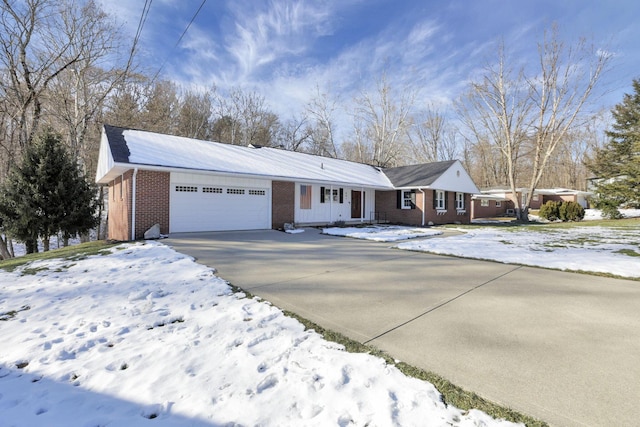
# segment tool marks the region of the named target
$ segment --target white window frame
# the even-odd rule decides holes
[[[412,200],[412,196],[413,192],[410,190],[402,190],[402,200],[401,209],[412,209],[412,205],[413,201]]]
[[[501,207],[501,201],[497,200],[495,202],[495,206],[497,207]]]
[[[456,209],[459,211],[465,210],[465,206],[464,193],[460,192],[456,192]]]
[[[446,210],[445,205],[445,191],[443,190],[436,190],[436,209],[438,210],[442,210],[442,211]]]
[[[481,203],[481,207],[489,207],[489,201],[490,200],[482,198],[484,199],[480,199]]]

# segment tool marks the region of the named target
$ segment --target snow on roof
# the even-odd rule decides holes
[[[384,189],[393,188],[392,184],[381,170],[372,166],[343,160],[265,147],[245,147],[130,129],[115,128],[105,124],[105,142],[109,144],[114,161],[111,169],[118,163],[122,164],[183,169],[267,177],[276,179],[333,183]],[[96,178],[97,182],[104,183],[109,181],[110,170],[100,170]],[[129,152],[127,158],[125,149],[122,145],[123,140]]]

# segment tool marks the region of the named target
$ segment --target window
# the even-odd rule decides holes
[[[262,196],[266,195],[266,190],[248,190],[248,194],[251,195],[255,195]]]
[[[442,190],[436,190],[435,204],[435,208],[438,210],[446,210],[446,201],[445,196],[446,192]]]
[[[464,210],[465,208],[465,206],[464,193],[458,192],[456,194],[456,209],[459,210]]]
[[[311,204],[312,196],[311,198],[312,193],[312,189],[311,185],[300,185],[300,209],[311,209]]]
[[[245,194],[245,190],[244,189],[240,189],[228,188],[226,191],[227,194],[241,195]]]
[[[539,194],[534,194],[533,197],[533,201],[539,201]]]
[[[223,188],[211,187],[203,187],[202,190],[203,193],[211,193],[220,194],[223,192],[222,189]]]
[[[496,207],[501,207],[501,201],[496,201],[495,204]]]
[[[481,207],[489,207],[489,200],[487,199],[481,199]]]
[[[342,188],[337,189],[333,189],[325,187],[320,187],[320,203],[335,202],[344,203],[344,189]]]
[[[177,192],[196,192],[198,191],[198,187],[196,186],[190,186],[176,185],[175,190]]]
[[[415,209],[416,205],[415,203],[416,201],[416,195],[415,190],[403,190],[402,193],[402,204],[401,208],[404,209]]]

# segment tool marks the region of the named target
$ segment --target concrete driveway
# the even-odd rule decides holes
[[[390,249],[390,244],[321,235],[316,229],[307,229],[304,233],[296,234],[268,231],[173,234],[167,244],[218,270],[219,275],[235,285],[319,324],[386,351],[396,358],[446,377],[454,383],[484,397],[559,426],[639,426],[637,407],[640,394],[640,282],[620,280]]]

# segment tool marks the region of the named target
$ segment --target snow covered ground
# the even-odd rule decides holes
[[[444,234],[441,230],[425,228],[414,228],[399,226],[382,226],[354,227],[340,227],[324,228],[322,232],[329,235],[349,237],[382,242],[386,242],[409,239],[419,237],[426,237]]]
[[[616,229],[601,227],[578,227],[563,229],[547,229],[543,232],[516,228],[485,227],[476,229],[465,230],[464,234],[447,238],[404,242],[396,246],[401,249],[413,250],[471,258],[491,260],[501,262],[568,270],[608,273],[631,278],[640,277],[640,227],[633,229]]]
[[[473,229],[460,228],[461,235],[452,236],[436,239],[415,239],[397,244],[396,248],[502,262],[567,270],[607,273],[633,278],[640,277],[640,223],[637,228],[618,228],[591,226],[566,228],[514,227],[496,227],[489,225]],[[438,229],[424,229],[424,235],[417,234],[421,229],[402,227],[371,226],[359,228],[337,228],[325,229],[324,233],[387,242],[393,242],[410,238],[442,234]]]
[[[307,425],[493,426],[510,424],[492,419],[478,410],[464,412],[441,403],[439,393],[431,384],[404,376],[394,367],[371,355],[346,353],[339,345],[327,341],[269,304],[232,293],[225,281],[214,276],[213,271],[159,243],[121,245],[106,256],[93,256],[83,260],[55,260],[34,262],[13,272],[0,271],[0,425],[7,426],[151,426],[260,425],[264,426]]]

